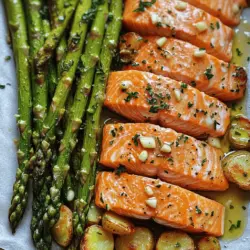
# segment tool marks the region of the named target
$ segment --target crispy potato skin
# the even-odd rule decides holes
[[[193,239],[187,234],[181,231],[168,231],[170,232],[166,232],[162,233],[160,237],[157,242],[156,249],[157,250],[177,250],[175,249],[182,250],[195,250],[195,247]]]
[[[206,237],[204,237],[200,239],[197,245],[198,250],[221,250],[221,248],[219,240],[217,238],[210,236]]]
[[[105,230],[110,232],[114,234],[123,235],[132,234],[135,230],[135,228],[132,222],[126,218],[123,217],[112,212],[105,212],[105,213],[102,218],[102,225]]]
[[[241,189],[248,190],[250,190],[250,152],[242,150],[238,151],[236,151],[226,156],[222,161],[222,165],[224,173],[226,177],[229,181],[234,183],[238,185]]]
[[[151,231],[149,229],[141,227],[136,227],[134,233],[129,235],[119,236],[116,238],[115,245],[115,249],[118,250],[153,250],[155,245],[153,235]]]
[[[72,239],[73,235],[73,227],[72,216],[73,218],[72,212],[67,206],[63,205],[62,205],[60,209],[60,215],[59,219],[52,229],[52,235],[54,239],[59,245],[63,247],[67,247],[70,243]]]
[[[113,250],[114,248],[114,242],[113,235],[109,232],[105,231],[101,226],[97,225],[91,225],[93,226],[88,227],[81,241],[80,246],[80,250]]]
[[[229,131],[229,140],[232,146],[236,149],[249,149],[250,147],[250,121],[247,117],[240,115],[238,116],[237,116],[232,120]]]

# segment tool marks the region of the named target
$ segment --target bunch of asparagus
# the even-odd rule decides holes
[[[13,189],[13,195],[9,212],[9,219],[13,234],[24,214],[28,199],[28,185],[29,179],[33,181],[33,199],[31,229],[33,241],[37,249],[50,249],[52,243],[51,230],[60,219],[60,211],[64,203],[73,204],[71,208],[73,213],[74,239],[67,241],[66,247],[71,242],[70,249],[77,249],[85,230],[87,213],[94,189],[95,176],[98,152],[98,137],[100,129],[100,119],[106,83],[116,48],[121,27],[122,5],[122,0],[49,0],[4,0],[15,58],[18,84],[18,96],[19,106],[17,119],[20,135],[17,154],[19,164]],[[83,127],[83,133],[78,132]]]

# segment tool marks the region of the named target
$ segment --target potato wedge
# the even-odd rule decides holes
[[[135,228],[132,222],[126,218],[123,217],[112,212],[106,211],[102,218],[102,225],[105,230],[115,234],[121,235],[125,235],[130,234],[134,232]]]
[[[204,237],[200,239],[197,245],[198,250],[221,250],[221,248],[219,240],[217,238],[210,236],[206,236],[208,237]]]
[[[250,148],[250,120],[245,117],[241,115],[237,116],[232,120],[229,131],[229,140],[232,146],[236,149],[246,149]]]
[[[187,234],[181,231],[168,231],[170,232],[166,232],[162,233],[160,237],[157,242],[156,249],[157,250],[177,250],[175,249],[182,250],[194,250],[195,248],[194,242],[192,238]]]
[[[91,225],[93,226],[88,227],[83,238],[82,239],[80,245],[80,250],[113,250],[114,248],[114,242],[113,235],[109,232],[105,231],[101,226],[95,225]]]
[[[67,247],[70,243],[72,239],[73,235],[73,224],[72,219],[73,215],[72,212],[67,206],[63,205],[60,208],[60,215],[59,219],[52,229],[52,235],[54,239],[60,246]]]
[[[152,232],[148,229],[143,227],[136,227],[134,233],[129,235],[119,236],[116,238],[115,245],[115,249],[118,250],[153,250],[154,248],[154,240]]]
[[[94,202],[91,202],[87,216],[87,221],[88,225],[99,224],[102,219],[103,212],[100,208],[96,206]]]
[[[224,173],[227,179],[232,182],[235,183],[241,188],[245,190],[250,190],[250,152],[241,150],[232,153],[226,156],[222,161],[222,165]]]

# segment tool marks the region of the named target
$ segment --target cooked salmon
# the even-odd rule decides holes
[[[125,8],[123,16],[123,24],[128,31],[133,31],[143,35],[154,35],[170,37],[175,37],[182,40],[190,42],[200,48],[205,48],[207,52],[227,62],[231,61],[232,55],[232,50],[233,30],[229,27],[223,24],[218,18],[214,17],[206,12],[187,3],[185,8],[181,10],[177,8],[179,1],[177,0],[161,0],[153,1],[147,6],[140,4],[141,0],[125,0]]]
[[[168,127],[174,129],[179,132],[185,133],[197,137],[207,134],[216,137],[224,135],[230,122],[230,112],[226,105],[214,97],[211,97],[188,85],[165,77],[146,72],[132,70],[128,71],[112,72],[109,77],[106,92],[105,106],[133,121],[140,122],[146,122],[157,123],[164,127]],[[123,85],[128,85],[125,91]]]
[[[216,236],[221,236],[224,232],[224,221],[225,211],[224,206],[212,200],[206,198],[177,186],[166,183],[159,180],[124,173],[119,175],[111,172],[102,172],[98,174],[97,179],[95,193],[95,201],[96,205],[102,208],[111,210],[121,215],[142,219],[153,219],[158,223],[191,232],[204,232]]]
[[[144,71],[148,71],[160,75],[167,76],[173,79],[187,83],[212,96],[214,96],[224,101],[230,101],[242,98],[246,89],[247,77],[245,69],[232,64],[226,63],[208,54],[199,54],[202,51],[198,48],[188,43],[172,38],[168,38],[160,48],[158,44],[160,37],[141,37],[135,33],[127,33],[121,38],[120,53],[123,60],[131,61],[133,63],[123,68]],[[196,53],[201,57],[196,57]]]
[[[126,123],[128,124],[119,123],[117,124],[110,124],[105,126],[103,132],[102,150],[100,159],[100,163],[111,168],[116,169],[120,166],[124,166],[131,173],[147,176],[155,177],[156,176],[163,180],[189,189],[196,190],[223,191],[228,188],[228,183],[224,175],[221,167],[222,151],[213,147],[202,141],[196,140],[195,138],[178,133],[171,129],[167,128],[163,128],[156,125],[145,123]],[[150,148],[145,148],[151,140],[155,145]],[[140,141],[141,137],[143,141]]]
[[[231,26],[235,26],[239,24],[240,22],[240,18],[242,11],[247,5],[246,0],[228,0],[225,2],[226,1],[216,0],[182,0],[189,3],[194,6],[204,10],[214,16],[219,18],[224,24]]]

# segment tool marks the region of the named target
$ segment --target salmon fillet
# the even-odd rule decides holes
[[[114,173],[106,172],[98,173],[95,191],[95,201],[96,205],[102,208],[109,209],[121,215],[142,219],[154,219],[157,223],[195,233],[204,232],[216,236],[222,236],[224,232],[224,219],[225,211],[224,206],[212,200],[206,198],[177,186],[173,185],[154,179],[134,175],[130,175],[126,173],[121,174],[120,176]],[[146,190],[146,188],[151,190],[153,194],[151,196]],[[147,200],[151,197],[151,201]]]
[[[209,54],[211,54],[225,61],[229,62],[232,57],[232,50],[233,30],[221,22],[218,18],[214,17],[202,10],[188,4],[185,10],[177,10],[176,6],[179,1],[177,0],[158,0],[149,7],[139,8],[140,0],[125,0],[125,7],[123,17],[123,24],[127,30],[137,32],[142,35],[156,35],[170,37],[172,36],[182,40],[187,41],[201,48],[205,48]],[[212,24],[215,28],[210,28]]]
[[[182,1],[187,2],[194,6],[204,10],[214,16],[219,18],[224,24],[231,26],[235,26],[239,24],[240,22],[240,18],[242,11],[247,5],[246,1],[244,0],[227,0],[226,2],[221,0],[184,0]]]
[[[128,124],[119,123],[117,124],[110,124],[105,126],[103,132],[102,150],[100,159],[100,163],[108,167],[115,169],[122,165],[130,172],[136,174],[154,177],[156,176],[163,180],[189,189],[196,190],[223,191],[228,188],[228,183],[223,173],[221,166],[222,151],[210,146],[206,143],[185,135],[178,133],[171,129],[167,128],[162,128],[156,125],[145,123],[140,123]],[[155,148],[149,149],[144,148],[140,141],[140,136],[152,138],[156,144]],[[147,153],[147,157],[141,160],[140,155],[145,149]],[[167,144],[167,148],[163,147]]]
[[[243,67],[239,67],[235,65],[226,63],[212,56],[205,53],[202,57],[195,57],[194,55],[199,49],[191,44],[169,37],[160,49],[156,42],[161,38],[159,37],[145,37],[143,38],[134,33],[127,33],[122,38],[120,48],[121,57],[128,61],[132,60],[132,64],[128,65],[123,69],[131,69],[143,71],[148,71],[160,75],[167,76],[173,79],[187,83],[212,96],[214,96],[224,101],[230,101],[242,98],[246,89],[247,77],[246,71]]]
[[[230,112],[226,105],[215,98],[211,97],[188,85],[165,77],[146,72],[132,70],[128,71],[112,72],[109,77],[106,92],[105,106],[133,121],[138,122],[146,122],[157,123],[164,127],[168,127],[176,130],[196,137],[205,135],[209,135],[216,137],[224,135],[230,122]],[[128,83],[128,89],[124,91],[121,86]]]

